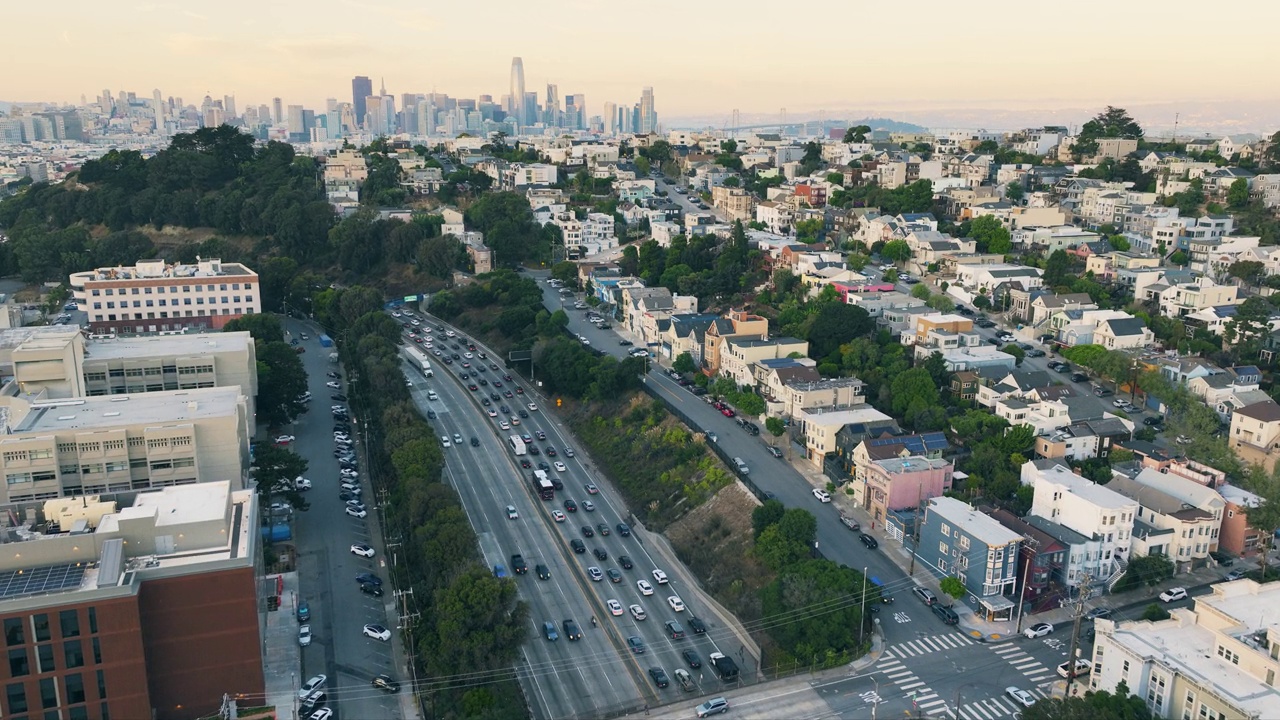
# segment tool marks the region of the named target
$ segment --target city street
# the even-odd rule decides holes
[[[436,334],[434,348],[461,355],[451,366],[431,355],[435,378],[423,379],[420,369],[404,364],[414,386],[411,394],[423,413],[434,412],[433,426],[451,440],[446,453],[446,479],[458,490],[488,566],[512,575],[511,555],[520,553],[531,571],[515,578],[521,595],[530,605],[530,636],[518,671],[536,717],[597,717],[619,711],[666,704],[682,694],[673,674],[678,667],[686,669],[712,693],[720,682],[706,669],[690,669],[681,653],[693,649],[702,662],[724,642],[740,646],[711,614],[698,612],[704,607],[699,590],[682,586],[673,575],[668,584],[658,584],[651,572],[662,567],[634,535],[622,538],[615,526],[629,515],[610,489],[598,481],[580,454],[569,458],[566,449],[576,446],[562,426],[542,410],[529,410],[530,395],[513,392],[522,379],[502,380],[506,369],[495,358],[465,357],[467,349],[460,339],[446,339]],[[554,501],[539,500],[532,492],[531,470],[519,468],[511,448],[511,435],[536,435],[540,430],[547,437],[524,446],[540,448],[540,455],[523,455],[531,464],[561,462],[565,470],[551,469],[548,474],[564,484]],[[663,668],[671,684],[660,690],[647,673],[654,666]],[[569,642],[562,623],[565,619],[574,620],[584,637]],[[701,615],[709,631],[697,636],[687,623],[690,615]],[[681,623],[686,637],[673,640],[663,625],[670,619]],[[668,595],[680,596],[687,608],[675,613],[667,604]],[[643,640],[644,654],[630,652],[627,638],[634,636]],[[625,608],[633,603],[642,607],[648,619],[637,621]],[[653,595],[643,596],[635,583],[643,578],[653,585]],[[582,540],[587,552],[578,555],[570,549],[569,540]],[[560,638],[547,640],[543,623],[552,622]],[[621,603],[622,615],[614,616],[606,604],[611,598]],[[549,578],[542,581],[535,570],[545,564]],[[579,509],[569,513],[564,503],[571,497]],[[626,554],[634,567],[625,569],[618,558]],[[594,566],[603,574],[596,580],[587,573]],[[611,570],[619,573],[618,583],[603,575]],[[596,548],[606,551],[604,561],[591,554]],[[506,506],[513,506],[519,517],[510,519]],[[499,367],[480,372],[478,368],[491,362]],[[551,513],[563,514],[564,522],[556,522]],[[438,400],[427,399],[429,390],[438,393]],[[597,484],[595,493],[587,492],[587,483]],[[557,449],[556,457],[548,457],[547,447]],[[599,530],[601,523],[611,532],[606,537]],[[500,430],[499,422],[510,423],[510,430]]]
[[[302,663],[296,686],[317,674],[328,675],[326,691],[337,718],[403,717],[399,696],[371,687],[371,679],[382,672],[407,685],[408,673],[393,660],[393,649],[401,641],[396,629],[398,615],[389,583],[383,587],[388,592],[381,598],[363,594],[355,578],[359,573],[372,573],[389,582],[381,535],[372,531],[373,514],[361,520],[344,514],[345,503],[339,498],[338,463],[333,454],[332,418],[328,408],[335,403],[329,395],[339,392],[326,387],[326,373],[340,368],[327,360],[331,349],[320,346],[314,326],[288,318],[284,327],[295,338],[306,332],[310,338],[299,345],[307,350],[300,356],[308,375],[308,388],[313,396],[309,411],[298,418],[286,431],[297,438],[291,447],[310,464],[306,476],[313,482],[313,489],[303,494],[311,509],[295,514],[294,528],[300,591],[311,612],[312,644],[302,649]],[[394,631],[390,643],[364,637],[362,628],[365,623],[377,623]],[[350,553],[352,543],[364,543],[376,548],[371,560]],[[362,482],[371,511],[373,502],[362,462]],[[295,607],[281,610],[295,613]]]

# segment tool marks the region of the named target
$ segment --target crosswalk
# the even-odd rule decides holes
[[[905,659],[921,654],[922,642],[927,640],[936,641],[938,637],[950,636],[938,636],[896,645],[885,650],[875,667],[875,672],[882,674],[904,694],[912,698],[915,708],[920,712],[926,715],[946,709],[946,701],[933,691],[904,663]],[[880,694],[884,694],[883,685]]]
[[[988,698],[962,704],[958,720],[1001,720],[1013,717],[1024,708],[1006,696],[995,698]],[[1047,697],[1046,694],[1036,691],[1031,691],[1039,698]],[[949,710],[946,716],[955,719],[956,715]]]
[[[1021,645],[1016,643],[1006,643],[992,647],[994,652],[1011,665],[1036,686],[1056,680],[1055,671],[1048,668],[1023,650]]]
[[[957,633],[946,633],[895,644],[891,646],[885,651],[884,656],[889,657],[905,658],[931,654],[957,648],[976,644],[974,640],[964,635]]]

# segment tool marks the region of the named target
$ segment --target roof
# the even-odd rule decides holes
[[[1023,519],[1029,525],[1044,532],[1059,541],[1069,546],[1077,546],[1090,542],[1089,538],[1073,530],[1046,518],[1029,515]]]
[[[1038,468],[1038,478],[1050,483],[1064,487],[1072,494],[1096,506],[1111,509],[1123,509],[1131,507],[1133,503],[1132,499],[1076,474],[1060,462],[1048,468]]]
[[[241,387],[227,387],[154,392],[131,395],[99,396],[32,403],[28,412],[10,429],[10,433],[51,432],[110,427],[147,423],[151,424],[174,423],[202,418],[221,417],[233,414],[241,402]]]
[[[935,515],[948,521],[968,535],[990,547],[999,547],[1022,542],[1022,536],[1006,527],[996,520],[959,500],[943,496],[929,499],[926,511],[926,523]]]
[[[1223,497],[1215,490],[1191,479],[1172,473],[1163,473],[1151,468],[1143,468],[1132,480],[1143,485],[1156,488],[1182,501],[1203,508],[1219,504]]]
[[[1268,423],[1280,421],[1280,405],[1272,400],[1267,400],[1243,407],[1235,411],[1235,414]]]
[[[86,359],[90,361],[108,359],[133,359],[145,357],[197,356],[220,352],[243,352],[253,340],[249,332],[237,332],[227,333],[215,332],[208,333],[155,336],[132,336],[107,339],[90,339],[86,344]]]
[[[928,433],[875,438],[865,440],[869,450],[871,448],[897,447],[905,449],[913,454],[924,455],[938,451],[944,451],[950,447],[944,432],[930,432]]]
[[[1061,549],[1065,549],[1066,544],[1049,533],[1031,524],[1025,519],[1018,517],[1008,510],[1001,508],[980,507],[979,510],[992,518],[1008,529],[1025,537],[1028,536],[1036,542],[1030,546],[1035,549],[1036,554],[1043,554],[1047,552],[1056,552]]]
[[[1115,475],[1106,487],[1110,490],[1138,502],[1141,506],[1160,514],[1177,518],[1186,521],[1196,521],[1214,518],[1213,513],[1193,506],[1157,487],[1141,483],[1122,475]]]

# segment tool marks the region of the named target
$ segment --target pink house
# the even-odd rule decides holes
[[[909,509],[917,506],[924,500],[940,496],[952,487],[953,465],[949,460],[933,459],[922,456],[877,460],[859,469],[865,470],[866,488],[864,495],[864,506],[874,519],[883,523],[888,512]]]

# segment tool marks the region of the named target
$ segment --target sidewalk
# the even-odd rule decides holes
[[[277,718],[295,717],[297,713],[296,701],[298,689],[308,678],[299,676],[301,665],[301,648],[298,642],[298,623],[295,616],[298,597],[298,576],[295,571],[281,575],[267,575],[260,579],[265,594],[275,593],[276,577],[282,578],[284,589],[280,596],[279,610],[265,612],[263,646],[266,704],[275,707]]]

